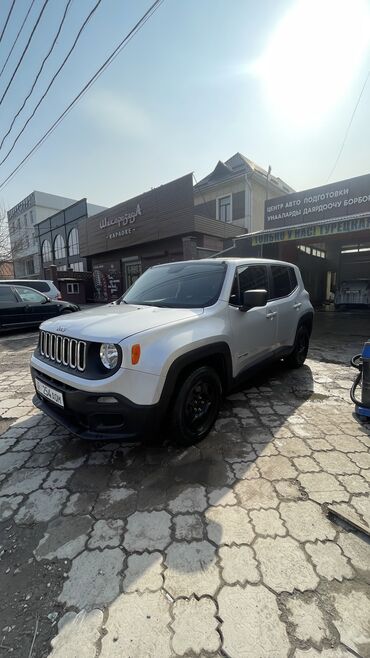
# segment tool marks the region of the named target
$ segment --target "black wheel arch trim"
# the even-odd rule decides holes
[[[312,332],[314,314],[313,311],[307,311],[307,312],[303,314],[300,318],[298,322],[297,329],[298,330],[300,326],[304,325],[307,326],[309,333],[310,336]]]
[[[207,361],[209,366],[211,357],[222,358],[222,362],[223,372],[221,377],[222,381],[223,390],[227,391],[231,389],[233,380],[232,367],[232,360],[230,348],[227,343],[221,341],[212,344],[193,349],[178,357],[171,365],[168,371],[160,399],[159,406],[160,404],[161,414],[165,415],[181,375],[189,366],[194,365],[203,361]]]

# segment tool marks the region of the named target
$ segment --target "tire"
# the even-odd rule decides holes
[[[309,345],[309,332],[306,326],[302,325],[297,329],[294,346],[292,353],[284,360],[289,368],[298,368],[302,367],[306,359],[308,351]]]
[[[184,447],[198,443],[209,433],[218,415],[222,396],[222,388],[219,376],[214,369],[207,366],[201,366],[187,376],[178,390],[170,417],[170,434],[172,439],[176,444]]]
[[[62,311],[61,314],[62,315],[69,314],[73,312],[74,311],[68,310],[70,309],[66,309]]]

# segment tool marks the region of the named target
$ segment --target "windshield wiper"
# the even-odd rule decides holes
[[[159,302],[147,302],[141,301],[137,302],[130,302],[131,305],[154,307],[163,308],[169,308],[169,306],[163,303]]]

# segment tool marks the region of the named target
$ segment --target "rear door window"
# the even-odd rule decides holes
[[[1,305],[12,304],[12,303],[16,304],[18,301],[12,289],[4,286],[0,286],[0,303]]]
[[[273,299],[275,299],[287,296],[297,287],[297,281],[296,276],[294,271],[292,267],[280,265],[272,265],[271,268],[273,287]]]
[[[33,303],[45,303],[46,300],[44,296],[38,292],[30,288],[21,286],[17,286],[16,289],[22,301],[26,303],[28,302]]]

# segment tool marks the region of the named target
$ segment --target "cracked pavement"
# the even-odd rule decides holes
[[[0,653],[18,658],[145,658],[195,656],[323,658],[370,657],[370,545],[366,536],[327,516],[328,503],[370,528],[370,423],[361,423],[354,415],[348,392],[355,373],[347,364],[367,338],[368,316],[317,314],[311,352],[304,368],[291,372],[279,364],[264,371],[225,401],[214,431],[199,445],[183,451],[160,443],[130,448],[118,443],[87,443],[73,437],[32,407],[33,390],[27,364],[36,339],[36,333],[0,336]]]

